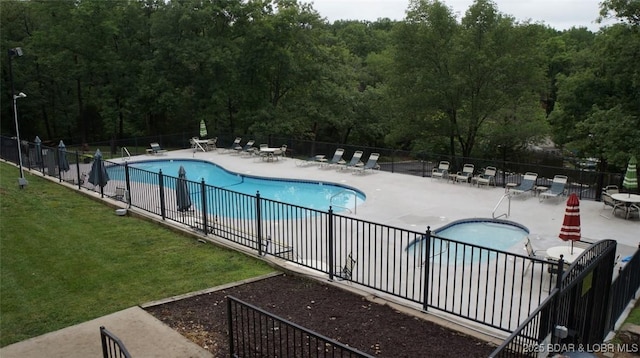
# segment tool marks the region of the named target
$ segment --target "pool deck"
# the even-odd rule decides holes
[[[213,162],[230,171],[249,175],[323,181],[355,187],[365,193],[366,201],[358,207],[355,214],[346,214],[362,219],[391,226],[424,232],[429,225],[434,230],[456,220],[474,218],[491,218],[494,209],[505,193],[505,188],[489,186],[478,187],[449,181],[380,171],[369,171],[365,174],[315,165],[299,166],[301,160],[290,158],[265,162],[254,156],[243,156],[227,153],[222,149],[215,151],[194,153],[190,149],[169,152],[161,156],[135,156],[130,161],[161,159],[198,159]],[[525,193],[510,198],[510,216],[505,219],[522,224],[529,229],[533,247],[536,251],[569,244],[559,239],[558,235],[564,218],[566,197],[550,198],[541,201],[531,194]],[[593,242],[605,239],[618,241],[618,254],[623,258],[635,252],[640,242],[640,221],[637,217],[627,220],[619,216],[613,217],[610,208],[604,209],[602,202],[582,200],[580,206],[582,239]],[[509,200],[504,198],[495,215],[505,214],[508,210]],[[518,252],[524,254],[524,250],[519,245]]]

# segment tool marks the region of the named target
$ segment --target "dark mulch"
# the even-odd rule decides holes
[[[226,296],[230,295],[319,333],[367,353],[381,357],[487,357],[494,347],[486,342],[459,333],[422,319],[399,312],[389,306],[373,303],[363,297],[315,280],[285,274],[255,282],[147,308],[147,311],[193,341],[213,353],[215,357],[228,357],[227,337]]]

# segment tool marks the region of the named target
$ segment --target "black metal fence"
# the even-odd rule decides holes
[[[250,304],[249,304],[230,296],[227,299],[227,311],[229,338],[229,349],[231,357],[315,357],[360,357],[365,358],[374,357],[314,332],[294,323],[281,318]]]
[[[610,290],[611,292],[611,311],[609,317],[608,330],[614,330],[618,319],[627,307],[630,301],[636,298],[636,294],[640,285],[640,254],[640,249],[628,258],[618,258],[626,262],[618,262],[615,264],[620,265],[617,276],[612,283]]]
[[[179,178],[132,167],[125,161],[108,161],[110,179],[104,187],[87,185],[87,175],[95,163],[78,154],[51,148],[39,148],[34,155],[29,147],[30,158],[41,152],[44,157],[34,159],[32,168],[77,185],[79,189],[94,190],[127,202],[131,206],[243,246],[262,255],[269,254],[324,273],[331,279],[344,279],[405,301],[418,309],[439,311],[470,320],[503,332],[512,332],[530,320],[532,314],[550,314],[538,309],[547,299],[554,286],[553,276],[546,274],[558,269],[556,263],[437,237],[430,232],[416,232],[337,214],[330,210],[325,212],[261,198],[260,194],[248,195],[208,185],[203,182],[185,181],[193,204],[189,210],[180,210],[176,193]],[[637,277],[621,283],[611,290],[625,292],[619,299],[623,300],[638,289]],[[418,164],[422,175],[430,175],[429,162],[424,160]],[[59,171],[61,156],[65,156],[70,165],[70,171]],[[7,140],[2,140],[3,159],[14,160],[5,152]],[[603,179],[604,173],[593,173]],[[348,272],[344,268],[351,262]]]
[[[103,358],[131,358],[130,352],[129,353],[121,340],[103,326],[101,326],[100,329],[101,342],[102,346]]]
[[[530,357],[549,356],[574,351],[589,351],[604,339],[610,328],[610,319],[616,320],[619,314],[615,317],[607,315],[618,293],[610,291],[616,244],[615,240],[603,240],[586,249],[563,273],[563,262],[558,266],[560,279],[551,293],[513,332],[489,357]],[[628,267],[629,273],[638,268]],[[639,254],[634,257],[640,258]],[[634,292],[638,289],[636,285]]]

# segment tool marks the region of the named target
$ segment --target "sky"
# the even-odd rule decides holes
[[[541,22],[557,30],[565,30],[574,27],[586,27],[590,30],[595,32],[602,26],[594,22],[599,14],[599,0],[494,0],[499,11],[505,14],[513,16],[516,20],[522,22],[528,20],[535,23]],[[338,20],[365,20],[374,21],[380,18],[389,18],[393,20],[403,20],[410,0],[303,0],[299,2],[312,3],[315,10],[319,12],[320,16],[331,22]],[[442,0],[447,6],[453,9],[454,14],[460,19],[474,0]]]

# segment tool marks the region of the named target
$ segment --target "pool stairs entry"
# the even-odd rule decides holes
[[[349,189],[345,189],[333,195],[330,199],[330,204],[333,206],[343,209],[347,210],[350,213],[357,214],[357,193],[353,190]],[[354,196],[354,211],[352,211],[347,207],[339,206],[334,204],[333,202],[334,198],[346,193],[351,194]]]
[[[492,217],[495,219],[499,218],[504,217],[508,218],[510,216],[511,198],[511,193],[507,193],[503,195],[494,208],[492,213]],[[506,197],[508,200],[507,212],[496,216],[496,212],[504,200]]]

